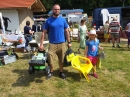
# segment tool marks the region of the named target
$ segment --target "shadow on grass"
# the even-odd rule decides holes
[[[108,50],[115,51],[130,51],[130,49],[122,47],[120,48],[107,48]]]
[[[13,70],[13,73],[15,73],[19,74],[19,78],[15,80],[17,81],[11,85],[13,86],[11,87],[25,86],[25,87],[30,85],[31,82],[42,83],[43,83],[43,79],[41,79],[41,77],[45,76],[45,72],[43,70],[35,71],[35,73],[31,75],[28,73],[28,70],[20,70],[16,69],[18,70]]]
[[[23,70],[17,69],[12,71],[13,73],[17,73],[19,77],[18,78],[17,80],[16,78],[16,82],[12,84],[12,87],[19,87],[24,86],[25,87],[30,86],[31,81],[32,82],[39,83],[43,83],[44,81],[42,77],[46,77],[46,74],[44,70],[36,70],[34,74],[30,75],[28,72],[28,70]],[[68,72],[68,70],[64,70],[64,72],[67,78],[66,79],[68,82],[73,83],[75,81],[80,81],[81,79],[78,71],[76,72]],[[59,78],[59,69],[55,70],[53,72],[53,77],[55,77]]]
[[[76,55],[79,54],[77,55],[82,55],[84,53],[84,49],[81,48],[79,52],[77,48],[77,50],[73,50],[73,51]]]
[[[111,47],[106,45],[105,45],[101,45],[101,47]]]
[[[33,55],[33,54],[28,53],[24,53],[23,56],[20,56],[20,59],[31,59]]]
[[[75,54],[80,54],[82,53],[78,51],[74,51]]]
[[[67,72],[69,71],[64,69],[64,72],[66,76],[66,80],[70,82],[79,81],[80,81],[80,76],[78,70],[77,73],[73,72]],[[59,75],[59,69],[53,71],[54,75],[54,76],[58,77]]]
[[[67,81],[71,82],[72,84],[74,81],[78,81],[79,82],[81,80],[78,70],[77,73],[73,72],[67,72],[66,75],[68,77]]]

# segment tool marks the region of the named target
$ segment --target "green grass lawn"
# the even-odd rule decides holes
[[[102,60],[102,65],[101,69],[97,69],[97,71],[99,78],[97,79],[91,76],[90,75],[90,80],[89,84],[84,78],[81,79],[77,70],[73,69],[71,66],[67,67],[64,68],[67,79],[63,80],[58,77],[59,73],[57,61],[55,62],[54,75],[50,80],[45,80],[46,76],[44,71],[36,71],[34,75],[29,75],[28,72],[28,66],[29,68],[28,61],[30,60],[27,54],[21,53],[17,53],[20,57],[20,59],[13,63],[0,67],[0,96],[3,97],[130,97],[130,51],[126,48],[126,44],[121,44],[122,48],[112,48],[110,44],[101,43],[102,48],[103,47],[106,54],[106,58]],[[72,42],[72,48],[76,53],[79,45],[77,42]],[[79,55],[83,56],[84,50],[81,50],[82,53]]]

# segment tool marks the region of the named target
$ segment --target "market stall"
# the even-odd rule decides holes
[[[21,48],[25,46],[25,42],[26,42],[24,37],[25,36],[21,34],[19,35],[11,35],[1,34],[1,36],[4,44],[5,43],[7,45],[12,45],[14,43],[19,41],[20,42],[17,46],[15,47],[17,48]],[[22,40],[21,43],[19,40],[21,39]]]
[[[18,59],[19,59],[18,55],[15,53],[16,49],[16,48],[20,48],[25,46],[25,40],[24,35],[14,35],[0,34],[0,60],[4,65],[10,63],[15,62],[17,58]]]
[[[100,41],[100,42],[104,42],[105,41],[104,36],[104,31],[96,31],[97,37]]]

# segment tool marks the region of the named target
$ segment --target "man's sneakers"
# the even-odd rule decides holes
[[[120,45],[116,45],[117,48],[121,48]],[[114,44],[112,47],[115,48]]]
[[[63,79],[66,79],[66,77],[64,73],[62,72],[60,72],[59,77]]]
[[[66,77],[64,73],[62,72],[60,72],[59,77],[63,79],[66,79]],[[51,71],[46,77],[47,80],[51,78],[53,75],[53,73]]]
[[[113,45],[112,47],[114,48],[116,46]]]
[[[53,73],[51,72],[49,73],[48,74],[46,77],[47,80],[51,78],[53,75]]]
[[[120,48],[122,48],[118,45],[115,47]]]

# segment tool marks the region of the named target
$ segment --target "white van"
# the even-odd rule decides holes
[[[87,14],[68,14],[66,17],[68,18],[68,22],[71,21],[71,22],[80,23],[81,19],[86,19],[84,20],[88,21],[88,17]]]
[[[67,20],[67,22],[71,22],[70,21],[74,23],[80,23],[81,19],[86,19],[84,20],[88,21],[88,16],[85,12],[84,14],[60,14],[60,16],[61,16]]]

